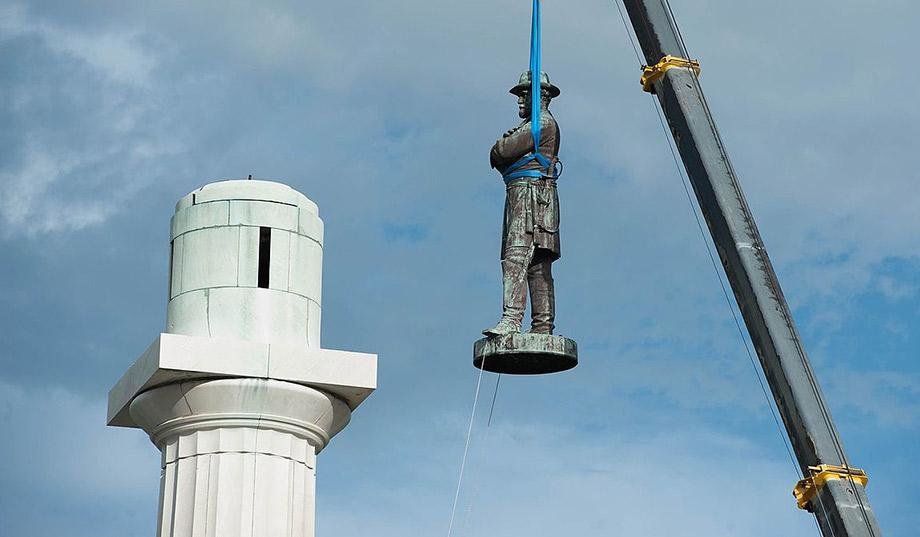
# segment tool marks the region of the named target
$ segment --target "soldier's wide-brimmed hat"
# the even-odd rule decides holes
[[[530,69],[520,76],[519,83],[509,90],[510,93],[519,96],[523,93],[531,91],[532,82]],[[541,71],[541,88],[547,91],[551,98],[555,98],[561,93],[560,89],[551,83],[547,74]]]

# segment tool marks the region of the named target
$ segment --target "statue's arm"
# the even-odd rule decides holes
[[[500,170],[506,168],[529,153],[533,150],[533,142],[531,132],[529,128],[517,128],[498,140],[493,147],[490,156],[492,167]]]
[[[498,156],[497,151],[497,142],[493,146],[490,152],[490,164],[493,169],[499,169],[501,166]]]

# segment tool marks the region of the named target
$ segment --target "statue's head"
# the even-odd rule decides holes
[[[510,89],[510,92],[518,97],[519,116],[522,118],[529,118],[531,105],[531,91],[532,87],[531,72],[528,70],[520,76],[519,83]],[[541,72],[541,78],[540,82],[541,92],[541,101],[544,108],[548,107],[550,101],[561,93],[559,88],[551,83],[548,76],[545,72]]]

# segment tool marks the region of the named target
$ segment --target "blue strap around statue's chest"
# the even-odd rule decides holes
[[[531,152],[514,163],[505,170],[502,176],[506,184],[516,179],[527,178],[555,177],[555,170],[553,169],[551,161],[539,152]],[[532,161],[536,161],[541,165],[541,169],[521,169]]]

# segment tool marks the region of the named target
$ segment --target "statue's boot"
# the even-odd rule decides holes
[[[501,261],[503,276],[503,312],[501,318],[495,327],[482,331],[485,336],[496,336],[520,332],[527,296],[527,267],[532,256],[532,248],[522,247],[508,247],[505,253],[505,258]]]
[[[552,262],[548,257],[533,263],[529,268],[527,273],[530,292],[532,319],[530,333],[543,334],[552,334],[554,329],[555,310],[554,289],[554,282],[551,269]]]

